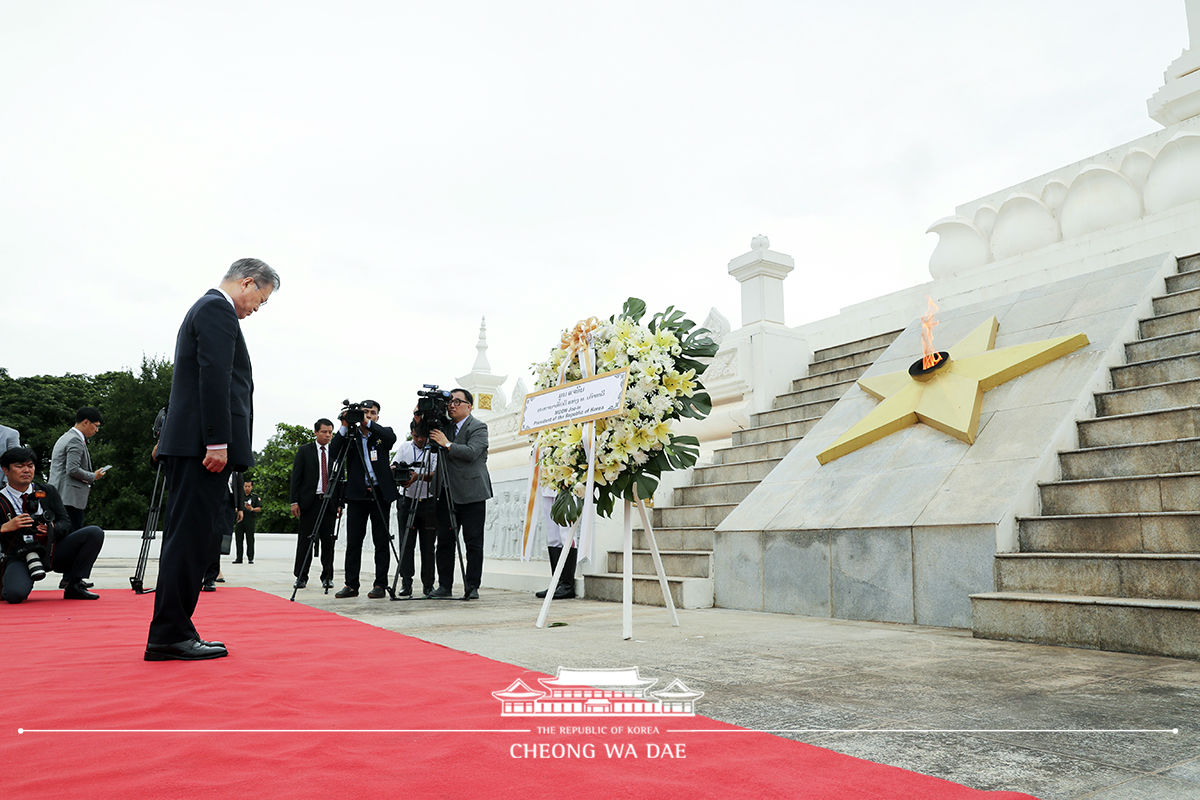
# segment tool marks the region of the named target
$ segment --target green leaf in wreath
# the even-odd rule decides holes
[[[630,297],[625,302],[622,309],[621,315],[630,319],[635,322],[639,322],[646,310],[646,305],[644,301],[635,297]]]
[[[681,416],[697,419],[702,419],[708,416],[712,409],[711,398],[707,392],[697,392],[690,397],[679,397],[676,402],[680,405],[678,411]]]
[[[563,526],[569,526],[581,517],[583,503],[583,499],[575,496],[572,492],[565,490],[560,490],[556,497],[551,508],[551,517],[556,524]]]
[[[697,463],[699,455],[699,439],[694,436],[680,436],[672,435],[669,443],[665,446],[663,452],[673,470],[685,469],[693,466]]]

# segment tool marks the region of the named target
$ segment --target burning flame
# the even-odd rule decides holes
[[[942,356],[933,347],[933,328],[939,324],[935,317],[935,315],[939,308],[932,298],[927,295],[928,307],[927,313],[921,317],[922,331],[921,335],[923,355],[922,362],[922,370],[928,370],[940,363]]]

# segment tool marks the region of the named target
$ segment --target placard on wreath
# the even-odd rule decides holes
[[[625,394],[629,372],[627,367],[542,390],[526,395],[523,405],[518,435],[532,434],[548,428],[593,421],[623,413],[625,406]]]

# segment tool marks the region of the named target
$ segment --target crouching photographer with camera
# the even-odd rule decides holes
[[[3,551],[0,572],[0,599],[10,603],[19,603],[27,599],[36,581],[42,580],[50,568],[67,576],[64,599],[97,599],[99,595],[88,590],[87,579],[103,545],[104,533],[98,526],[87,526],[73,531],[68,514],[58,493],[53,487],[34,482],[36,455],[30,448],[13,447],[0,454],[0,467],[8,483],[0,492],[0,547]]]

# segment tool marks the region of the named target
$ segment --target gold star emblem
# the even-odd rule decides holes
[[[993,316],[969,334],[950,350],[949,357],[932,369],[920,370],[920,359],[911,369],[858,380],[858,385],[882,402],[817,456],[819,463],[825,464],[917,422],[922,422],[969,444],[975,441],[984,392],[1087,345],[1089,341],[1083,333],[993,350],[999,322]]]

